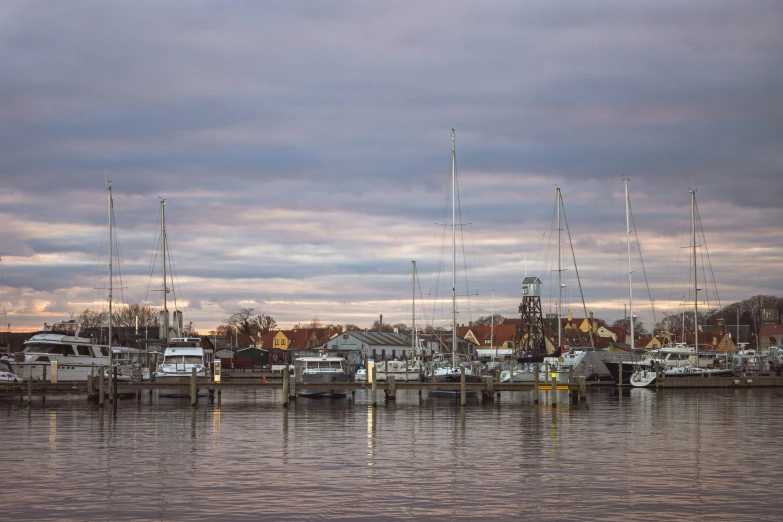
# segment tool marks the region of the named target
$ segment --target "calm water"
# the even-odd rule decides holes
[[[398,403],[371,408],[366,392],[357,392],[356,400],[300,400],[287,412],[280,405],[279,391],[225,393],[220,407],[204,400],[192,411],[186,401],[159,398],[120,402],[116,418],[79,399],[36,400],[31,409],[17,401],[0,402],[0,447],[4,448],[0,516],[4,520],[149,520],[416,519],[645,520],[780,520],[783,516],[781,449],[783,391],[632,390],[619,397],[616,390],[591,390],[587,407],[534,405],[532,393],[504,394],[496,404],[471,403],[464,410],[443,399],[419,399],[417,392],[398,392]]]

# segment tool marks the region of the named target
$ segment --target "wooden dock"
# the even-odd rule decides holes
[[[291,400],[295,400],[298,388],[302,390],[308,388],[306,383],[295,384],[288,373],[276,378],[265,376],[223,376],[218,383],[209,378],[197,378],[194,373],[190,378],[184,377],[176,380],[168,379],[164,382],[147,381],[143,382],[116,382],[114,390],[110,390],[110,383],[106,380],[92,378],[86,382],[63,382],[31,381],[13,384],[7,383],[0,385],[0,398],[27,398],[29,404],[35,397],[78,396],[84,396],[102,406],[108,401],[116,405],[117,401],[110,400],[112,396],[122,399],[141,398],[145,391],[151,396],[154,390],[187,390],[192,406],[198,402],[198,391],[208,390],[211,396],[219,401],[223,390],[282,390],[283,406],[287,406]],[[492,401],[502,392],[514,392],[551,391],[551,384],[526,383],[522,384],[495,383],[493,377],[487,377],[484,382],[465,382],[464,375],[460,382],[444,383],[434,383],[414,381],[396,381],[392,376],[388,381],[319,383],[312,385],[319,389],[354,395],[357,390],[369,391],[375,406],[381,391],[385,401],[395,401],[397,390],[414,390],[421,393],[425,391],[452,392],[461,399],[461,404],[465,406],[467,394],[481,393],[482,400]],[[578,402],[586,397],[586,384],[583,377],[571,385],[556,383],[555,390],[571,392],[573,401]],[[551,394],[553,407],[556,403],[555,394]]]

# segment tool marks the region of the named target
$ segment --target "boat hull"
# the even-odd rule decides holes
[[[297,396],[316,398],[340,398],[346,396],[346,392],[339,390],[331,390],[327,388],[319,387],[319,384],[350,382],[350,376],[343,373],[314,373],[303,375],[297,379]]]

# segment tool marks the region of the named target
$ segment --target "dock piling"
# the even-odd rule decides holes
[[[388,385],[386,391],[386,395],[385,397],[386,401],[396,401],[396,377],[390,374],[387,378],[387,383]]]
[[[376,368],[374,363],[371,368],[372,388],[372,406],[377,406],[377,379]]]
[[[190,402],[191,406],[196,406],[197,402],[197,392],[196,379],[197,381],[196,372],[196,368],[194,367],[191,372],[190,385]]]
[[[289,372],[287,368],[282,370],[283,390],[283,406],[288,409],[289,405],[289,395],[290,383],[289,381],[290,377]],[[218,390],[219,395],[221,390]]]
[[[535,388],[534,389],[535,395],[534,404],[539,404],[539,396],[540,374],[540,364],[536,364],[534,368],[534,373],[535,371],[534,378],[535,382],[534,384]]]
[[[104,389],[105,385],[104,370],[102,365],[99,369],[99,390],[98,403],[100,408],[104,408],[105,398],[105,391]]]
[[[466,386],[465,367],[460,366],[460,396],[461,406],[464,407],[466,406]]]

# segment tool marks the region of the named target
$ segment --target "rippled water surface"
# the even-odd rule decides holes
[[[5,520],[132,520],[433,519],[626,520],[783,520],[781,439],[783,390],[625,390],[590,390],[587,407],[561,404],[553,411],[544,392],[538,406],[532,393],[503,394],[500,401],[483,404],[477,400],[463,409],[448,400],[422,398],[415,391],[399,392],[397,402],[371,407],[369,393],[359,390],[354,400],[298,400],[288,411],[281,407],[280,391],[224,393],[220,406],[203,400],[192,410],[186,401],[144,396],[141,402],[120,401],[116,416],[80,399],[37,399],[30,408],[16,400],[0,402],[0,445],[3,449],[1,516]]]

